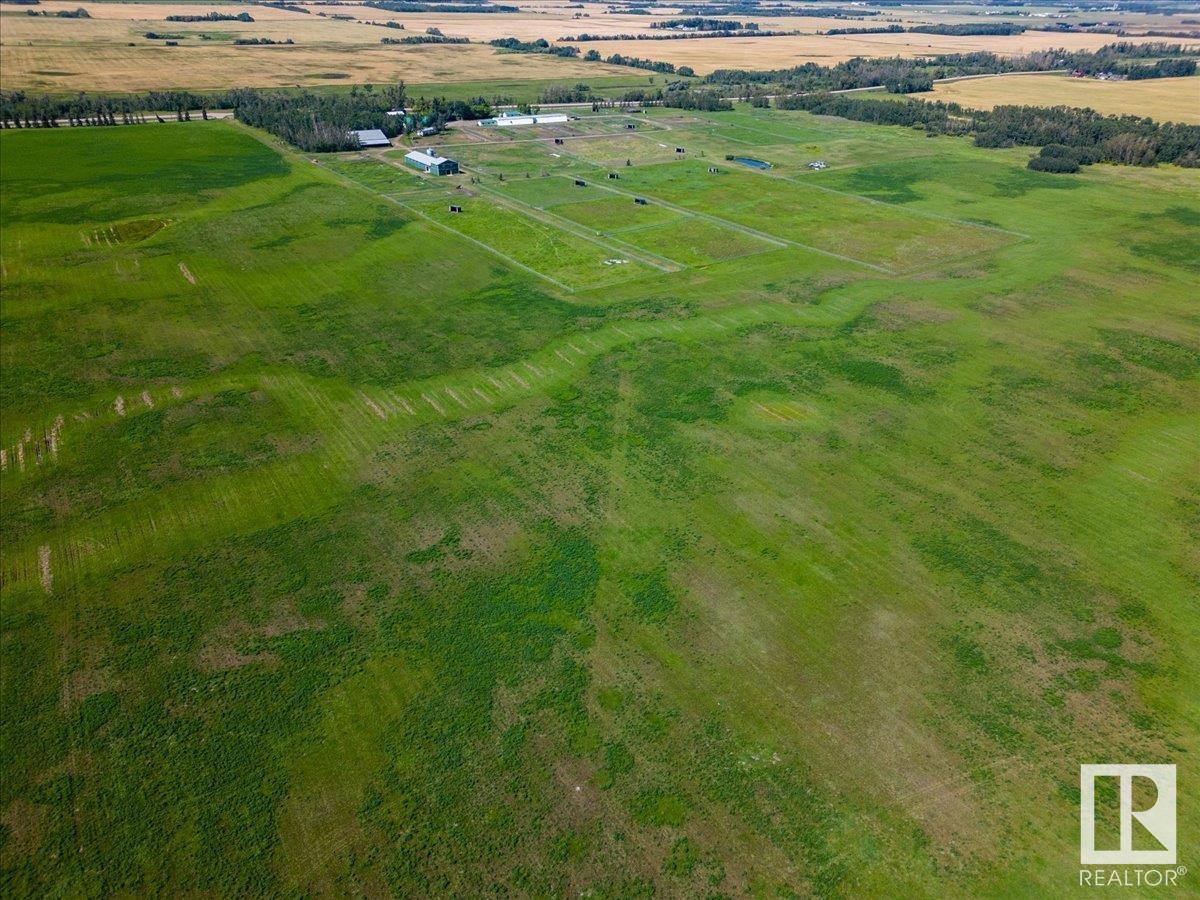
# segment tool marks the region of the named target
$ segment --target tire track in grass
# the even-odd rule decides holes
[[[594,186],[601,190],[629,198],[645,197],[663,208],[670,209],[685,216],[707,221],[718,226],[729,229],[771,244],[778,248],[793,247],[845,262],[864,267],[886,275],[897,275],[895,271],[887,267],[816,247],[756,229],[707,213],[700,212],[662,199],[649,192],[631,192],[598,183]],[[568,175],[553,175],[549,177],[573,177]]]
[[[396,388],[332,384],[290,370],[263,373],[256,385],[282,404],[295,421],[313,423],[322,443],[319,449],[206,481],[180,484],[56,530],[34,536],[5,553],[0,579],[4,583],[41,583],[40,552],[47,545],[55,563],[55,587],[70,579],[192,544],[199,545],[294,518],[316,515],[332,507],[353,484],[359,466],[383,443],[414,427],[443,423],[504,410],[565,383],[587,368],[585,363],[619,347],[655,338],[700,343],[713,335],[767,322],[792,325],[831,326],[841,324],[870,302],[869,297],[844,295],[816,308],[769,303],[713,312],[669,322],[627,320],[596,330],[565,335],[516,364],[464,371],[411,382]],[[400,403],[406,414],[380,417],[375,410]],[[491,382],[510,385],[508,390],[486,393]],[[515,374],[519,365],[536,377],[528,379]]]
[[[496,198],[499,204],[596,244],[613,253],[631,256],[644,264],[665,272],[681,271],[689,266],[675,260],[643,250],[597,230],[588,228],[560,217],[542,208],[535,207],[485,185],[478,183],[477,187],[490,196]]]
[[[442,231],[449,233],[476,246],[518,268],[550,283],[566,293],[575,293],[575,289],[556,279],[544,274],[477,239],[469,236],[438,221],[421,210],[394,196],[379,192],[336,171],[313,159],[314,164],[346,184],[380,199],[398,206]]]

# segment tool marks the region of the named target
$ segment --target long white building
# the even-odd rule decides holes
[[[479,124],[483,126],[505,127],[552,124],[561,124],[569,121],[570,117],[565,114],[524,115],[509,112],[492,119],[481,120]]]

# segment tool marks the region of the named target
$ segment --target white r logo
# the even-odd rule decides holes
[[[1176,766],[1172,764],[1083,764],[1080,772],[1081,804],[1081,865],[1175,865],[1177,853],[1176,838]],[[1095,844],[1095,778],[1112,775],[1119,779],[1120,821],[1120,837],[1119,850],[1097,850]],[[1146,778],[1153,782],[1158,792],[1154,804],[1145,810],[1133,809],[1133,778]],[[1133,823],[1135,819],[1162,845],[1163,849],[1133,850]]]

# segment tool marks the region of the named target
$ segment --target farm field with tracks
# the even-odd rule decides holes
[[[0,878],[6,894],[836,896],[1064,894],[1077,882],[1079,761],[1186,759],[1200,751],[1200,651],[1195,638],[1200,454],[1200,177],[1195,170],[1094,165],[1071,177],[1027,170],[1030,149],[983,150],[962,139],[738,104],[732,112],[587,116],[555,130],[503,134],[468,123],[436,138],[463,174],[437,179],[404,167],[401,151],[302,155],[233,120],[1,133],[0,434],[3,757]],[[1200,801],[1181,780],[1179,846],[1200,846]]]
[[[1058,75],[1033,75],[961,80],[935,85],[933,99],[955,102],[972,109],[990,109],[1001,104],[1035,105],[1040,106],[1060,104],[1094,109],[1105,114],[1146,116],[1157,120],[1200,124],[1200,77],[1195,76],[1134,81],[1104,81],[1088,78],[1069,78]]]

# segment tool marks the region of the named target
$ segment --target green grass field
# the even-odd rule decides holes
[[[1200,650],[1196,638],[1200,497],[1200,178],[1194,170],[1091,167],[1075,177],[1027,171],[1028,150],[978,150],[964,140],[742,107],[730,113],[648,115],[663,131],[458,149],[464,175],[434,180],[384,159],[306,158],[230,121],[0,133],[2,612],[0,882],[6,896],[197,895],[601,896],[1069,896],[1077,893],[1080,762],[1178,762],[1181,864],[1200,846]],[[724,161],[745,153],[777,164],[761,174]]]

